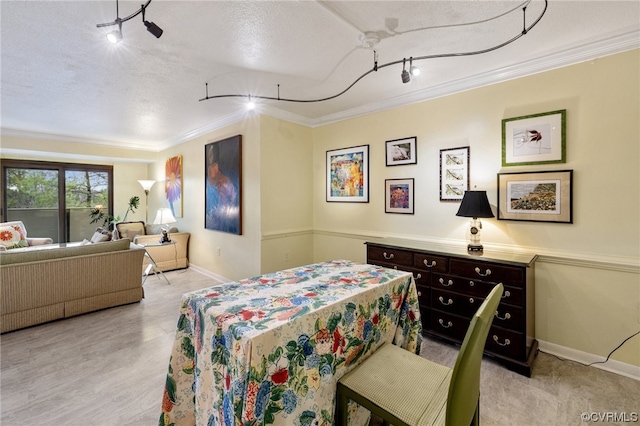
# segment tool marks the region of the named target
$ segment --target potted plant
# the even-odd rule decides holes
[[[135,213],[135,211],[139,206],[140,202],[140,198],[138,196],[134,196],[129,199],[127,211],[125,213],[124,218],[121,219],[119,215],[115,217],[103,211],[103,206],[97,206],[90,210],[91,224],[96,223],[102,222],[102,227],[108,227],[107,229],[111,231],[114,229],[116,223],[126,221],[129,212]]]

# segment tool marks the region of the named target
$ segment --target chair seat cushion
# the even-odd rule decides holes
[[[444,424],[446,412],[446,405],[452,369],[438,364],[418,356],[395,345],[385,344],[360,365],[339,380],[339,383],[360,395],[366,395],[369,400],[384,410],[393,414],[405,423],[415,425]],[[402,364],[402,368],[396,370],[388,367]],[[402,392],[397,391],[402,388]]]

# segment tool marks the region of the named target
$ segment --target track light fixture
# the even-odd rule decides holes
[[[209,96],[208,89],[208,83],[205,82],[205,97],[198,100],[203,101],[212,99],[231,98],[247,98],[302,103],[308,103],[321,102],[337,98],[345,93],[366,76],[381,69],[401,63],[403,64],[403,70],[401,74],[403,83],[408,83],[411,79],[411,75],[417,76],[421,71],[411,63],[414,61],[440,58],[469,56],[478,55],[494,51],[506,46],[514,42],[528,33],[542,18],[545,14],[548,6],[548,0],[544,0],[544,8],[541,13],[530,26],[526,26],[526,11],[527,5],[533,0],[529,0],[524,3],[522,10],[523,14],[523,27],[522,31],[508,40],[497,45],[480,50],[457,53],[449,53],[437,54],[414,57],[410,57],[409,62],[409,73],[406,69],[406,58],[379,65],[377,53],[374,49],[374,67],[360,76],[342,91],[334,95],[315,99],[306,99],[284,98],[280,98],[280,87],[279,83],[277,97],[246,94],[228,94]],[[114,26],[115,22],[110,24]]]
[[[117,30],[112,31],[107,34],[107,39],[110,43],[115,44],[119,43],[122,39],[122,35],[121,22],[118,22],[119,29]]]
[[[110,31],[107,35],[108,41],[114,44],[119,43],[122,39],[122,23],[131,19],[142,13],[142,20],[148,31],[157,38],[160,38],[164,31],[153,22],[146,21],[144,17],[146,9],[152,0],[148,0],[145,4],[143,4],[139,10],[124,18],[119,18],[119,2],[116,0],[116,18],[113,22],[97,24],[98,28],[118,25],[118,30]]]
[[[409,73],[405,68],[406,60],[407,59],[403,58],[403,70],[401,74],[402,82],[406,84],[406,83],[410,82],[411,78],[410,74]]]

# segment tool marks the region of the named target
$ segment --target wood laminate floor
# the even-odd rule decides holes
[[[5,426],[21,426],[156,425],[159,419],[162,393],[174,336],[180,301],[183,293],[214,285],[215,280],[188,269],[166,273],[172,284],[151,276],[145,284],[145,299],[140,303],[110,309],[5,334],[0,337],[1,362],[0,379],[0,425]],[[640,413],[640,381],[562,360],[540,352],[536,360],[532,377],[527,378],[507,370],[490,360],[483,360],[481,391],[481,425],[574,425],[583,423],[580,413]],[[457,353],[457,348],[425,338],[422,349],[422,356],[452,367]],[[611,421],[597,423],[616,424]]]

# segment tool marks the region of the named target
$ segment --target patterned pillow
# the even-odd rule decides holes
[[[28,245],[22,234],[19,230],[18,226],[15,227],[11,226],[4,226],[0,228],[0,245],[2,245],[8,249],[25,247]]]

